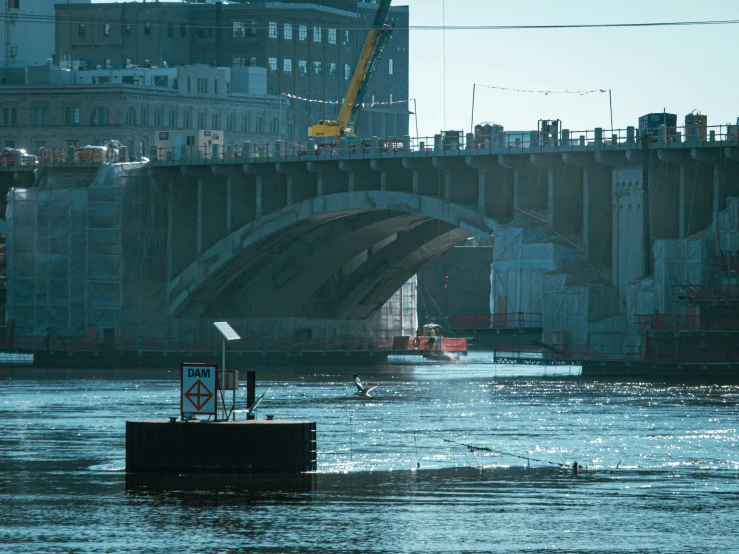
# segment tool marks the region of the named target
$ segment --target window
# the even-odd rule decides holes
[[[154,126],[158,128],[164,127],[163,126],[163,110],[160,108],[156,108],[154,114]],[[142,125],[146,125],[143,120],[144,118],[143,113],[142,115]]]
[[[318,61],[314,61],[313,64],[313,72],[315,76],[319,76],[319,78],[322,74],[322,62]]]
[[[250,118],[249,114],[243,114],[241,117],[241,131],[245,133],[250,131],[249,130]]]
[[[286,58],[283,61],[283,73],[286,75],[292,75],[292,59]]]
[[[48,108],[33,108],[33,115],[34,125],[41,126],[48,125]]]
[[[95,126],[99,126],[108,125],[109,121],[109,113],[107,108],[103,107],[97,107],[92,110],[90,117],[90,125]]]
[[[211,128],[215,130],[220,129],[220,114],[215,112],[212,116],[212,124]]]
[[[388,69],[388,74],[390,75],[394,75],[394,59],[390,58],[389,60]]]
[[[283,36],[284,40],[292,40],[293,36],[293,28],[292,24],[288,23],[284,24]]]
[[[275,116],[272,120],[270,129],[270,133],[274,136],[279,136],[280,132],[280,123],[278,118]]]
[[[272,75],[273,74],[277,73],[277,58],[269,58],[268,61],[269,71]]]
[[[232,62],[232,67],[243,67],[247,65],[247,58],[243,56],[239,57],[233,57]]]
[[[351,31],[349,30],[345,30],[344,33],[344,37],[343,41],[344,45],[351,45]]]
[[[299,28],[299,41],[303,41],[307,40],[307,26],[305,25],[300,25]]]
[[[245,38],[246,34],[246,24],[243,22],[233,22],[233,38]]]
[[[169,37],[173,37],[174,35],[174,24],[172,23],[168,23],[167,26],[167,36]]]
[[[92,79],[92,83],[95,84],[106,84],[110,83],[110,77],[108,76],[93,76]],[[130,79],[132,79],[132,77],[128,77]],[[128,78],[124,77],[124,79]]]
[[[264,131],[264,116],[260,115],[259,114],[256,118],[255,125],[255,132],[261,135]]]
[[[11,9],[19,9],[19,6],[20,0],[8,0],[8,8]]]
[[[111,36],[110,35],[110,25],[109,23],[105,23],[103,26],[103,35],[107,37]]]
[[[171,110],[169,111],[168,120],[168,126],[171,128],[176,128],[177,124],[177,114],[176,110]]]
[[[257,21],[251,21],[248,26],[247,29],[246,36],[249,37],[256,37],[257,35],[258,23]]]
[[[328,64],[328,77],[331,79],[336,79],[337,77],[337,64],[332,62]]]
[[[322,28],[317,26],[313,28],[313,41],[318,43],[322,42]]]
[[[307,61],[305,60],[299,60],[298,65],[298,73],[300,77],[304,77],[308,75],[308,70]]]
[[[337,30],[334,28],[329,28],[328,31],[328,40],[329,44],[336,44],[337,42]]]
[[[127,113],[126,118],[126,125],[129,126],[136,126],[137,124],[137,115],[136,110],[134,107],[130,107]]]
[[[141,112],[141,126],[148,126],[149,122],[148,121],[148,108],[146,107],[142,107]]]
[[[66,107],[64,113],[64,121],[65,125],[79,125],[80,121],[80,107]]]
[[[125,26],[125,35],[129,37],[133,36],[132,35],[132,24],[128,23],[126,23]]]
[[[152,83],[154,86],[161,87],[168,87],[168,76],[166,75],[155,75],[152,79]]]
[[[152,23],[148,22],[144,24],[144,34],[147,36],[151,35],[151,24]]]
[[[207,94],[208,92],[208,79],[206,78],[197,78],[197,93],[202,94]]]
[[[226,126],[226,130],[229,131],[234,131],[235,129],[235,114],[228,114],[227,119]]]
[[[104,60],[104,65],[105,69],[111,69],[112,65],[111,59],[108,58]]]
[[[86,33],[85,24],[79,24],[78,27],[78,37],[85,37],[85,31]]]
[[[151,59],[149,58],[145,58],[144,63],[146,68],[151,68]]]
[[[205,129],[205,124],[206,116],[205,112],[198,112],[198,129]]]
[[[138,78],[136,78],[132,75],[125,76],[124,74],[121,79],[122,84],[131,84],[138,83]]]
[[[272,39],[275,39],[279,37],[277,22],[271,21],[268,24],[268,37]]]
[[[191,112],[186,110],[183,114],[183,121],[182,125],[183,129],[190,129],[191,127]]]
[[[191,93],[191,77],[188,76],[187,79],[187,92],[190,93]]]
[[[17,108],[2,108],[2,123],[6,126],[17,125]]]
[[[345,64],[344,69],[344,80],[348,81],[351,77],[352,73],[351,67],[349,64]]]

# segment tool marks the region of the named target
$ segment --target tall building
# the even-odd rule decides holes
[[[55,38],[54,34],[55,24],[55,3],[76,4],[90,4],[91,0],[0,0],[0,63],[4,67],[21,67],[43,65],[49,60],[54,61],[55,47]]]
[[[338,111],[377,8],[377,4],[352,0],[320,0],[283,3],[260,0],[246,3],[116,3],[56,6],[56,55],[84,69],[162,66],[204,64],[220,67],[259,66],[267,69],[267,93],[274,95],[288,94],[329,104],[291,99],[286,114],[288,140],[303,141],[307,138],[307,128],[319,120],[336,117]],[[408,99],[408,32],[409,12],[406,6],[391,8],[391,18],[396,27],[367,93],[365,102],[401,102]],[[400,103],[364,110],[358,124],[359,136],[402,136],[408,134],[408,104]]]

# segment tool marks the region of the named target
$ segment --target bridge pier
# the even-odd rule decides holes
[[[286,205],[288,205],[315,197],[317,194],[317,177],[304,166],[300,165],[283,163],[276,163],[275,168],[278,173],[286,175]]]
[[[584,260],[601,266],[608,267],[612,266],[613,244],[613,228],[611,204],[612,194],[612,172],[611,168],[596,162],[588,154],[570,153],[564,153],[561,158],[565,164],[574,166],[582,170],[583,194],[583,212],[582,216],[583,240],[583,250]]]
[[[412,193],[417,194],[441,198],[444,191],[442,180],[442,173],[426,160],[422,159],[403,158],[402,163],[404,168],[411,171],[413,176],[412,187]]]
[[[682,152],[676,152],[668,150],[658,150],[658,159],[669,166],[676,166],[678,170],[677,186],[678,192],[678,238],[685,238],[709,226],[711,218],[712,196],[711,187],[700,187],[705,181],[714,182],[710,179],[706,179],[710,166],[698,163],[691,155],[690,151]]]
[[[276,172],[277,170],[261,164],[245,164],[242,169],[249,175],[254,175],[256,182],[256,196],[257,220],[264,215],[281,209],[288,205],[288,196],[287,175]]]
[[[327,162],[307,162],[306,167],[309,172],[316,174],[316,197],[344,192],[348,192],[349,188],[349,179],[346,173],[342,172],[335,163]]]

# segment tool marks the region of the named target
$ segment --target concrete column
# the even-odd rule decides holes
[[[658,159],[666,164],[678,167],[678,192],[679,238],[684,238],[706,228],[710,223],[712,215],[712,195],[710,183],[713,179],[711,165],[697,163],[688,151],[658,150]]]
[[[479,196],[479,182],[477,172],[467,165],[464,157],[434,157],[432,160],[433,166],[442,171],[443,185],[443,195],[445,203],[450,203],[477,208]]]
[[[501,166],[497,157],[468,156],[465,161],[468,166],[478,170],[478,196],[477,209],[480,214],[488,216],[498,222],[508,222],[514,217],[514,171],[509,168]]]
[[[380,175],[380,186],[381,190],[386,191],[384,190],[413,193],[413,172],[406,169],[402,159],[372,159],[369,166]]]
[[[572,175],[577,170],[566,172],[566,167],[563,163],[560,155],[538,154],[531,154],[530,158],[533,165],[547,169],[547,218],[555,232],[582,237],[582,220],[583,190],[580,174]]]
[[[306,162],[306,169],[311,173],[316,174],[316,197],[345,192],[349,191],[349,176],[340,170],[337,162]]]
[[[596,163],[590,154],[580,154],[566,153],[562,155],[563,163],[581,168],[583,183],[583,251],[585,260],[603,266],[611,266],[613,247],[613,228],[611,202],[612,192],[612,171],[610,167]]]

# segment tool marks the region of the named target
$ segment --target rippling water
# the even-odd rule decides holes
[[[580,552],[739,552],[739,461],[737,423],[739,387],[585,380],[568,373],[536,376],[530,370],[478,364],[398,366],[361,369],[364,381],[379,384],[371,400],[353,397],[352,368],[296,368],[258,371],[258,393],[267,392],[260,412],[281,419],[310,419],[318,422],[318,473],[273,492],[258,490],[204,491],[127,489],[125,472],[125,420],[177,416],[179,409],[178,371],[78,371],[0,370],[0,552],[349,552],[508,552],[531,551]],[[588,468],[580,473],[567,469],[575,460]],[[463,443],[490,449],[470,451]]]

